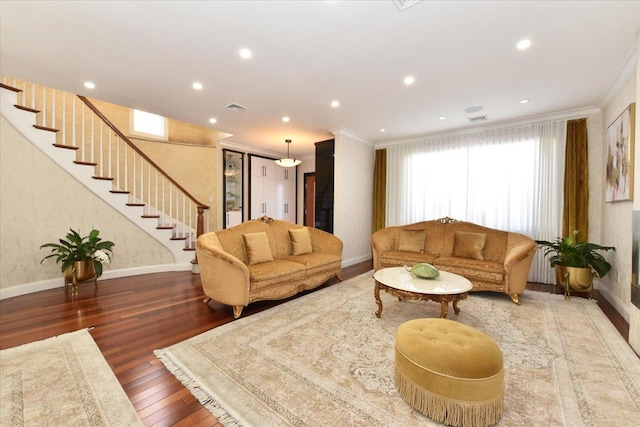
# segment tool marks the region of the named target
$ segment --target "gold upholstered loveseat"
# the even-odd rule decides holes
[[[213,300],[233,307],[235,319],[239,317],[244,307],[254,301],[286,298],[304,290],[315,288],[334,276],[341,280],[341,271],[343,242],[333,235],[315,228],[309,228],[285,221],[273,219],[265,216],[255,220],[251,220],[227,229],[203,234],[197,239],[196,250],[203,290],[206,297],[205,302]]]
[[[519,296],[526,288],[527,278],[537,246],[534,240],[522,234],[493,229],[467,222],[459,221],[449,218],[444,218],[407,225],[390,227],[379,230],[372,235],[372,243],[374,270],[386,267],[409,265],[425,262],[433,265],[439,269],[466,277],[473,285],[472,291],[493,291],[508,294],[515,303],[519,304]]]

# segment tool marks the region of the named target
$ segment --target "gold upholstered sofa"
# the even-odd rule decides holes
[[[493,229],[467,222],[459,221],[447,217],[435,220],[400,226],[388,227],[375,232],[372,236],[373,261],[375,270],[393,266],[411,266],[418,263],[428,262],[441,270],[461,275],[470,280],[473,286],[472,291],[492,291],[508,294],[515,303],[519,304],[519,294],[525,290],[529,271],[537,246],[534,240],[522,234]]]
[[[227,229],[203,234],[198,237],[196,244],[196,250],[203,290],[206,297],[205,302],[213,300],[233,307],[235,319],[239,317],[244,307],[254,301],[286,298],[304,290],[315,288],[334,276],[341,280],[341,271],[343,242],[333,235],[318,229],[306,227],[285,221],[273,219],[265,216]]]

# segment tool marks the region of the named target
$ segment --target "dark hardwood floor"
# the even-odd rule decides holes
[[[199,277],[187,271],[152,274],[100,281],[97,289],[90,283],[80,285],[77,298],[60,288],[12,298],[0,301],[0,348],[4,349],[84,328],[92,327],[91,334],[145,424],[149,426],[215,426],[220,424],[164,367],[154,355],[153,350],[171,345],[233,320],[232,308],[213,302],[202,304],[203,295]],[[594,295],[603,311],[628,342],[628,324],[598,293]],[[373,264],[369,261],[343,269],[344,280],[371,270]],[[243,310],[243,317],[280,304],[285,301],[254,302]],[[535,291],[556,292],[556,286],[529,284],[528,289]],[[332,286],[338,281],[333,279],[323,286]]]

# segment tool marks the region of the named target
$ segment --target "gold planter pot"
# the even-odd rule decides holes
[[[569,299],[571,290],[582,292],[589,292],[589,299],[591,298],[593,289],[593,277],[596,273],[592,272],[591,268],[572,267],[559,265],[555,265],[555,270],[557,285],[565,289],[565,299]]]
[[[93,281],[95,286],[97,286],[97,275],[95,271],[93,260],[86,260],[84,261],[77,261],[71,266],[66,269],[63,273],[66,288],[70,283],[72,286],[72,294],[77,296],[77,285],[82,282],[89,281]]]

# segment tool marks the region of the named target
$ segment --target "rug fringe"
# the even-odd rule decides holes
[[[154,350],[154,354],[165,366],[168,371],[175,376],[204,407],[215,416],[222,425],[226,427],[243,427],[243,424],[232,415],[212,396],[204,389],[188,374],[163,350]]]
[[[504,410],[504,398],[503,393],[491,400],[476,402],[463,401],[450,399],[430,392],[418,386],[396,369],[395,374],[395,383],[401,397],[407,401],[413,408],[432,419],[453,426],[490,426],[498,422]]]

